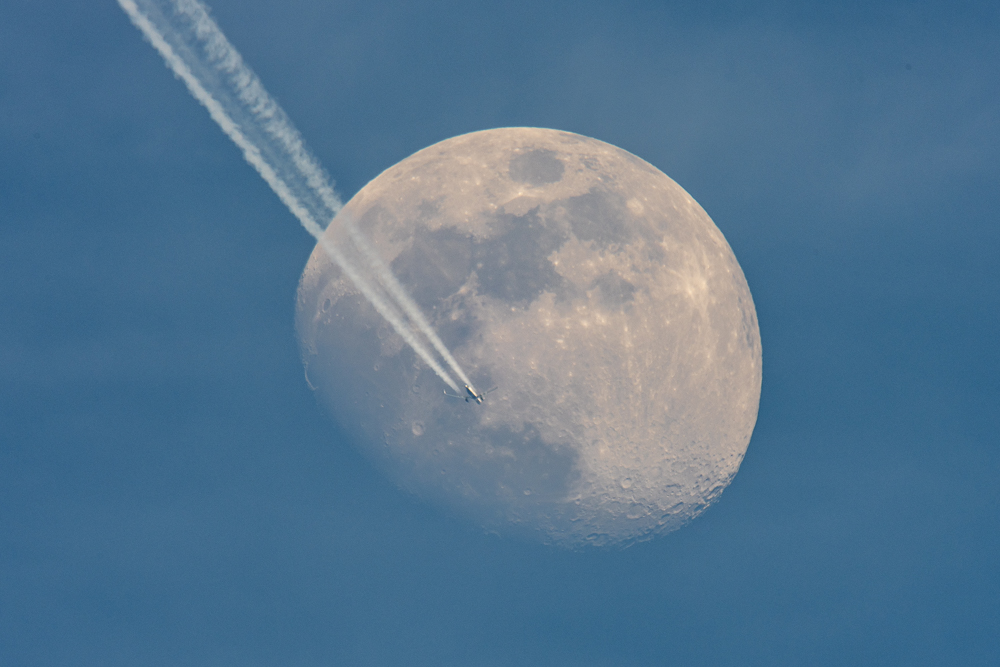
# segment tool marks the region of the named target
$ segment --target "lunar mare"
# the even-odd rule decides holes
[[[601,141],[566,132],[533,128],[506,128],[463,135],[433,145],[391,167],[357,193],[341,213],[353,217],[480,390],[498,386],[482,406],[447,397],[443,385],[318,248],[309,259],[298,290],[297,326],[307,379],[347,437],[374,458],[403,488],[469,515],[494,531],[525,533],[561,546],[625,544],[678,528],[704,510],[732,480],[744,456],[757,416],[761,382],[761,347],[755,311],[745,277],[722,234],[701,207],[669,177],[634,155]],[[336,243],[336,223],[325,232]]]

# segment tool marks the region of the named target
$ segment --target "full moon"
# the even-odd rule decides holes
[[[717,499],[739,470],[757,418],[763,362],[756,313],[745,277],[724,236],[692,196],[654,166],[613,145],[572,133],[536,128],[505,128],[465,134],[427,147],[385,171],[354,196],[340,215],[350,215],[419,306],[479,391],[497,387],[481,405],[445,396],[446,387],[317,246],[301,277],[297,301],[297,327],[307,380],[346,437],[372,457],[402,488],[473,518],[491,531],[528,535],[559,546],[623,545],[680,528]],[[326,233],[336,242],[336,222]]]

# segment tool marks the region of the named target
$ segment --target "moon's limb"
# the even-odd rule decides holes
[[[481,386],[500,386],[480,405],[449,400],[432,388],[428,374],[320,253],[312,255],[300,283],[297,322],[307,375],[339,423],[406,488],[464,511],[494,529],[528,531],[543,540],[565,545],[626,543],[678,528],[714,501],[738,471],[756,420],[761,380],[761,347],[753,302],[742,271],[723,236],[699,205],[671,179],[635,156],[597,140],[554,130],[512,128],[462,135],[422,150],[381,174],[345,206],[428,317],[458,361]]]

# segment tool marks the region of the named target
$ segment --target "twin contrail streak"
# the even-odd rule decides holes
[[[416,303],[370,244],[365,236],[357,229],[352,220],[348,219],[344,223],[352,239],[356,245],[368,259],[371,267],[380,277],[385,287],[410,318],[426,336],[431,343],[460,379],[465,384],[476,394],[474,387],[457,362],[426,319]]]
[[[253,166],[283,202],[374,307],[434,372],[456,392],[459,388],[410,325],[415,326],[463,383],[473,386],[418,307],[351,219],[343,221],[350,239],[365,258],[365,268],[375,275],[373,282],[346,255],[342,249],[324,234],[326,224],[333,220],[344,206],[324,170],[308,150],[288,116],[265,89],[198,0],[118,0],[121,7],[198,101],[208,109],[211,117],[242,151],[246,161]]]

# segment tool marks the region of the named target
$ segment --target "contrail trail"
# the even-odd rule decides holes
[[[418,306],[375,250],[364,235],[356,227],[352,219],[348,218],[341,223],[347,230],[355,244],[367,258],[371,267],[380,278],[385,288],[395,299],[398,303],[440,354],[463,383],[467,385],[476,394],[476,390],[457,362],[426,319]]]
[[[348,231],[384,285],[373,286],[336,246],[325,237],[321,221],[334,219],[343,206],[323,169],[306,148],[297,130],[208,14],[206,8],[196,0],[118,0],[119,4],[197,100],[207,108],[212,118],[240,149],[247,160],[361,292],[438,376],[457,392],[457,385],[404,320],[403,314],[379,292],[379,288],[386,289],[464,382],[464,374],[412,300],[358,230],[351,224]]]

